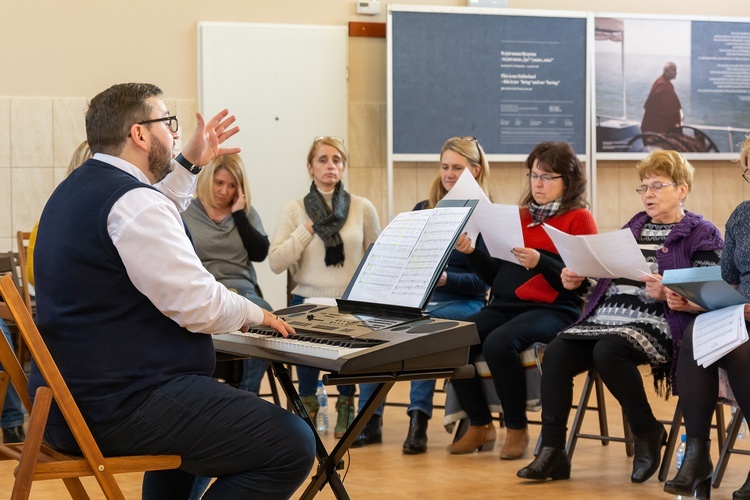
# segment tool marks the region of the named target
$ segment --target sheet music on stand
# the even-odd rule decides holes
[[[348,286],[342,298],[337,301],[340,309],[351,309],[363,312],[374,311],[406,315],[420,315],[448,260],[455,243],[477,204],[477,200],[443,200],[433,209],[405,212],[395,217],[381,233],[374,244],[369,248]]]
[[[748,334],[744,317],[744,303],[701,314],[696,318],[693,329],[694,358],[699,365],[706,367],[718,360],[734,349],[748,340]]]

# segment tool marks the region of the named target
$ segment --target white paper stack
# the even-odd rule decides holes
[[[699,365],[706,367],[718,360],[731,351],[748,340],[748,334],[744,317],[744,304],[741,304],[701,314],[695,320],[693,335],[694,358]]]

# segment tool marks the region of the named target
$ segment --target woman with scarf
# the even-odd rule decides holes
[[[657,393],[666,396],[677,389],[673,375],[685,328],[695,315],[688,303],[669,303],[665,287],[661,285],[660,276],[665,270],[716,265],[723,243],[718,229],[700,216],[684,209],[685,200],[693,185],[694,168],[676,151],[654,151],[636,166],[642,184],[637,189],[645,210],[635,215],[625,226],[630,229],[654,275],[637,282],[627,279],[599,279],[591,294],[581,318],[562,332],[545,350],[541,388],[542,408],[542,448],[534,461],[517,473],[519,477],[529,479],[569,479],[571,465],[565,450],[566,428],[572,403],[574,377],[594,367],[604,383],[622,406],[634,436],[634,455],[631,482],[641,483],[649,479],[659,467],[661,450],[667,436],[664,426],[657,421],[650,407],[638,365],[651,364]],[[575,289],[588,280],[564,268],[561,277],[565,289]]]
[[[518,459],[525,455],[529,440],[526,415],[526,383],[519,354],[535,342],[547,343],[579,316],[585,283],[575,290],[564,289],[560,280],[563,263],[552,242],[542,227],[543,223],[573,235],[591,234],[596,232],[595,220],[585,206],[586,177],[570,144],[547,142],[536,146],[526,160],[528,183],[520,204],[520,214],[525,246],[512,249],[512,262],[491,257],[484,251],[472,248],[470,239],[462,234],[455,248],[467,254],[471,269],[492,287],[490,303],[479,312],[465,320],[475,322],[482,343],[472,348],[475,355],[482,353],[489,367],[496,390],[502,404],[507,432],[500,459]],[[451,453],[458,454],[493,450],[496,434],[479,375],[472,378],[452,380],[458,399],[470,420],[470,427],[464,436],[446,449]]]
[[[292,292],[290,305],[302,304],[306,298],[317,297],[341,298],[369,245],[375,242],[380,228],[376,209],[368,199],[348,193],[340,180],[346,167],[347,155],[342,139],[334,137],[317,137],[308,152],[307,169],[312,181],[309,193],[301,200],[290,201],[282,210],[269,252],[269,266],[277,274],[288,270],[296,285]],[[298,365],[299,394],[308,413],[314,422],[319,408],[316,393],[319,370]],[[354,418],[354,385],[338,386],[339,395],[336,405],[338,415],[335,430],[335,437],[341,437]]]

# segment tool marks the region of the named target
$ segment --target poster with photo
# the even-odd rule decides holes
[[[750,128],[750,20],[700,21],[681,18],[635,18],[602,15],[595,17],[595,73],[596,153],[644,152],[659,149],[671,149],[691,153],[735,153]]]

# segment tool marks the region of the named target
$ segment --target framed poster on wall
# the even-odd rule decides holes
[[[672,149],[687,153],[696,153],[694,157],[733,158],[750,127],[747,117],[750,109],[750,20],[722,18],[699,20],[686,17],[647,16],[608,14],[595,14],[594,19],[595,137],[597,156],[601,158],[620,156],[624,153],[642,153],[657,149]]]
[[[536,144],[545,141],[567,141],[579,155],[586,155],[587,105],[587,18],[586,13],[492,9],[389,6],[388,32],[389,139],[394,160],[416,161],[436,159],[444,141],[449,137],[470,135],[478,139],[491,160],[509,159],[507,155],[526,156]]]

